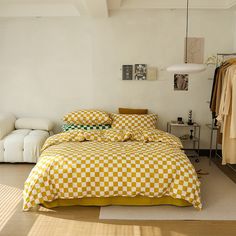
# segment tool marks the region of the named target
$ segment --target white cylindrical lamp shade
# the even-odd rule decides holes
[[[206,70],[206,66],[203,64],[198,64],[187,63],[183,64],[178,64],[170,66],[166,69],[168,70],[166,71],[178,74],[185,74],[198,73],[202,72]]]

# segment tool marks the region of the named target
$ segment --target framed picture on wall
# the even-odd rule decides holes
[[[135,64],[134,80],[147,80],[147,65],[145,64]]]
[[[189,75],[187,74],[175,74],[174,77],[174,90],[177,91],[188,91],[188,81]]]
[[[187,59],[188,63],[204,64],[204,38],[189,37],[187,40],[188,44],[187,51],[188,58]],[[185,46],[185,51],[186,49],[186,44]]]
[[[133,80],[133,65],[123,65],[122,68],[122,80]]]

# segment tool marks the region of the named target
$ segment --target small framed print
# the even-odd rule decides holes
[[[175,74],[174,77],[174,90],[177,91],[188,91],[188,83],[189,75],[187,74]]]
[[[135,64],[134,80],[147,80],[147,65],[145,64]]]
[[[187,56],[188,54],[187,62],[190,63],[203,64],[204,62],[204,49],[205,39],[203,38],[196,38],[189,37],[187,40],[188,44],[187,45]],[[186,49],[186,39],[185,41],[185,51]]]
[[[122,80],[133,80],[133,65],[122,65]]]

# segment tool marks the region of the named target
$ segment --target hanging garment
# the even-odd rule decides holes
[[[221,125],[223,134],[222,146],[222,150],[223,158],[222,164],[236,164],[236,65],[233,65],[229,67],[228,68],[225,75],[223,86],[219,111],[219,114],[217,118]]]
[[[210,109],[212,112],[212,117],[215,118],[216,116],[216,92],[217,84],[218,76],[220,68],[221,67],[217,67],[214,74],[213,84],[211,96],[210,105]]]
[[[236,138],[230,138],[230,127],[231,119],[232,119],[231,115],[228,115],[225,119],[224,125],[224,129],[222,143],[222,163],[223,165],[228,164],[236,164]],[[231,114],[231,109],[230,112],[229,114]]]
[[[229,67],[233,65],[236,65],[236,59],[234,58],[226,61],[219,67],[216,68],[214,78],[213,86],[212,91],[210,104],[210,108],[213,114],[213,118],[217,117],[217,116],[219,113],[221,98],[223,83],[226,72]]]

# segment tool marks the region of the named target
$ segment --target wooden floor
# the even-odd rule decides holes
[[[96,235],[101,236],[182,236],[236,236],[236,221],[113,221],[103,221],[99,220],[100,207],[72,207],[56,208],[52,210],[46,210],[26,212],[22,212],[22,201],[20,201],[17,206],[10,214],[0,233],[1,236],[12,236],[39,235],[45,236],[49,235],[56,236],[71,236],[75,235],[82,236],[92,236]],[[28,164],[0,164],[0,184],[6,186],[19,190],[23,190],[23,184],[33,166]],[[6,215],[4,211],[0,213],[0,227],[3,222],[2,220]],[[11,205],[9,205],[8,207],[10,210]]]

